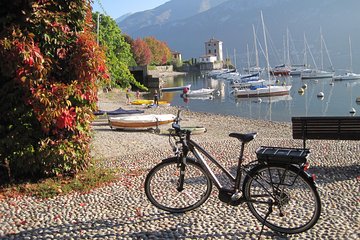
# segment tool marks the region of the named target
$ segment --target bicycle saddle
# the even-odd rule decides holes
[[[255,138],[257,134],[258,133],[254,132],[252,133],[243,134],[239,133],[230,133],[229,136],[232,137],[236,138],[241,141],[245,143],[249,142]]]

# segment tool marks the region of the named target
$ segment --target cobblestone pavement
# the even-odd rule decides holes
[[[153,134],[146,131],[113,131],[103,122],[94,122],[93,155],[103,159],[102,165],[109,167],[123,167],[127,172],[122,173],[118,181],[85,194],[74,193],[45,200],[28,197],[11,198],[0,201],[0,239],[256,239],[262,225],[251,214],[245,204],[234,208],[217,200],[217,190],[213,189],[210,199],[197,209],[184,214],[170,214],[155,208],[146,198],[143,188],[144,179],[149,169],[162,159],[172,154],[166,136]],[[323,208],[319,222],[307,232],[293,235],[281,236],[265,227],[262,239],[359,239],[360,219],[359,215],[360,147],[359,141],[307,141],[312,151],[311,159],[312,165],[311,172],[316,174]],[[202,125],[208,128],[208,132],[202,135],[193,136],[220,160],[225,166],[230,167],[236,164],[236,156],[238,152],[238,143],[227,136],[231,132],[243,132],[258,131],[259,137],[248,146],[246,153],[247,158],[254,158],[254,151],[259,145],[296,146],[300,147],[302,142],[292,140],[290,124],[248,120],[235,117],[186,112],[184,116],[184,125]],[[177,109],[170,108],[152,109],[146,112],[158,112],[175,113]],[[112,109],[110,102],[107,108]]]

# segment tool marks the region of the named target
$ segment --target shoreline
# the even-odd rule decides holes
[[[301,146],[302,141],[296,141],[291,139],[291,124],[286,122],[278,122],[262,120],[256,120],[243,118],[236,116],[202,112],[196,112],[188,110],[182,110],[181,115],[182,117],[181,126],[201,126],[206,128],[207,132],[198,136],[193,136],[204,141],[218,141],[231,139],[228,135],[232,132],[246,133],[253,132],[258,132],[257,139],[263,139],[276,138],[280,141],[289,140],[292,147]],[[125,93],[117,90],[117,92],[103,94],[99,94],[99,97],[101,110],[114,110],[120,107],[127,110],[137,109],[144,110],[144,114],[162,114],[164,113],[177,115],[178,107],[172,106],[161,106],[157,108],[149,108],[139,105],[127,105],[126,103]],[[118,135],[123,135],[124,138],[132,138],[136,139],[136,142],[141,142],[140,138],[143,138],[145,133],[149,141],[153,143],[156,142],[156,146],[152,145],[149,145],[154,147],[161,146],[168,146],[168,142],[161,137],[154,134],[147,134],[150,131],[142,130],[126,131],[116,130],[112,130]],[[130,152],[138,152],[137,148],[142,149],[147,147],[139,144],[137,147],[129,146],[126,142],[122,142],[124,146],[117,146],[123,150],[115,151],[119,153],[111,153],[107,150],[104,151],[100,146],[95,145],[99,155],[113,157],[121,152],[125,152],[126,148],[130,148]],[[158,126],[161,130],[165,130],[171,128],[171,124]],[[94,130],[97,131],[98,127],[95,120],[94,124],[95,126]],[[106,136],[101,133],[99,133],[101,138]],[[110,129],[107,125],[100,126]],[[283,128],[282,132],[278,131]]]

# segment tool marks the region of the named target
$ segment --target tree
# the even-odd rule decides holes
[[[100,15],[100,27],[99,25],[100,32],[98,37],[100,45],[103,47],[106,53],[107,62],[106,63],[108,67],[110,74],[112,85],[119,86],[125,88],[132,84],[138,87],[138,88],[146,90],[147,88],[138,82],[130,72],[127,66],[133,66],[136,64],[131,51],[131,45],[126,42],[125,39],[116,23],[111,17],[101,14]],[[97,21],[98,16],[99,12],[93,14],[93,20]],[[96,28],[93,29],[96,31]]]
[[[146,42],[139,38],[135,40],[134,39],[132,46],[132,51],[137,65],[146,65],[150,64],[152,56],[151,50]]]
[[[125,34],[123,34],[123,35],[125,42],[126,42],[131,46],[132,46],[134,41],[129,35]]]
[[[166,43],[158,40],[153,37],[145,37],[144,40],[148,45],[151,51],[152,55],[151,64],[154,65],[163,65],[170,61],[172,57],[171,52]]]
[[[91,159],[89,146],[90,142],[90,125],[97,102],[97,83],[108,80],[107,69],[105,63],[105,55],[97,45],[92,30],[91,6],[88,0],[57,1],[53,0],[30,1],[24,0],[16,0],[0,4],[0,63],[0,110],[3,114],[0,120],[0,179],[2,184],[5,180],[27,178],[38,178],[61,174],[75,174],[89,165]]]

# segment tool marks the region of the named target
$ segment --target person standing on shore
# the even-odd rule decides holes
[[[159,103],[159,98],[157,90],[155,90],[154,93],[154,105],[157,105],[158,107]]]
[[[130,104],[130,88],[127,88],[126,91],[126,104]]]
[[[138,89],[136,92],[136,99],[139,99],[140,97],[140,93]]]

